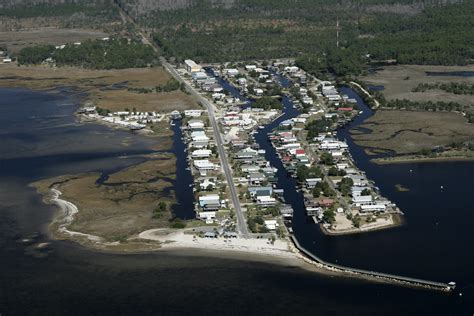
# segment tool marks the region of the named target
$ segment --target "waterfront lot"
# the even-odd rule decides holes
[[[461,114],[455,113],[425,112],[417,111],[379,110],[370,118],[365,121],[360,127],[371,130],[371,132],[362,134],[355,130],[352,136],[354,140],[358,145],[370,148],[374,153],[381,150],[389,150],[399,154],[416,153],[426,148],[430,149],[436,146],[447,145],[456,142],[461,142],[474,139],[474,125],[467,123],[467,121]]]
[[[139,93],[135,91],[130,91],[129,88],[152,88],[164,84],[172,78],[162,67],[115,70],[90,70],[73,67],[66,67],[56,68],[48,66],[25,66],[19,67],[13,64],[2,64],[0,68],[0,87],[22,87],[32,89],[54,89],[61,86],[72,86],[88,93],[88,100],[93,102],[96,106],[109,109],[113,111],[122,111],[126,108],[132,109],[134,108],[138,111],[146,111],[169,112],[173,110],[182,110],[198,107],[197,102],[190,96],[180,91],[153,93]]]
[[[431,90],[427,90],[424,92],[412,92],[412,89],[416,87],[421,83],[425,84],[429,83],[433,84],[438,83],[464,82],[468,84],[474,84],[474,77],[446,76],[428,76],[425,72],[447,72],[474,71],[474,65],[462,66],[433,66],[411,65],[399,65],[395,66],[389,66],[372,74],[359,78],[368,85],[380,85],[384,86],[383,94],[387,100],[402,99],[407,99],[413,101],[432,101],[457,102],[464,105],[472,105],[472,95],[458,95],[437,89]]]

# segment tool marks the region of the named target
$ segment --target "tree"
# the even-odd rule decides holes
[[[366,188],[362,190],[361,194],[362,196],[366,196],[371,195],[371,193],[370,189]]]
[[[332,165],[334,164],[334,160],[331,154],[327,152],[323,152],[320,157],[320,160],[323,164],[328,165]]]
[[[351,189],[353,185],[354,184],[352,179],[347,177],[344,177],[338,184],[338,188],[343,195],[347,196],[351,191]]]

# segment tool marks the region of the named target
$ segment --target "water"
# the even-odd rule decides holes
[[[71,91],[62,91],[56,95],[15,89],[2,89],[0,93],[0,249],[0,315],[79,315],[112,314],[116,315],[147,314],[175,315],[180,314],[288,314],[292,315],[315,314],[384,314],[392,315],[409,314],[470,315],[472,310],[467,293],[462,297],[434,292],[327,276],[307,272],[295,267],[248,261],[248,256],[244,255],[240,258],[217,258],[196,252],[185,255],[170,251],[151,254],[124,254],[102,253],[83,248],[71,242],[52,241],[51,252],[43,259],[30,255],[28,244],[21,244],[18,240],[40,231],[36,242],[47,241],[46,228],[54,212],[54,207],[41,203],[41,197],[27,184],[35,180],[59,175],[95,171],[106,173],[141,162],[143,154],[150,153],[160,140],[141,137],[129,132],[113,130],[106,127],[90,124],[78,124],[72,115],[80,99],[71,95]],[[179,145],[172,150],[185,157]],[[181,186],[177,180],[175,190],[187,190]],[[317,232],[315,225],[308,225],[309,229]]]

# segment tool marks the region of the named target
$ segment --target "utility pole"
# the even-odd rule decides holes
[[[339,20],[337,17],[336,28],[336,47],[339,48],[339,31],[340,29],[339,24]]]

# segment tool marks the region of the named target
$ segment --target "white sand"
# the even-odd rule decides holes
[[[185,234],[184,230],[172,231],[165,229],[153,229],[142,232],[138,236],[139,238],[144,239],[159,241],[163,243],[163,248],[195,248],[228,251],[235,251],[260,254],[269,254],[281,257],[294,258],[295,254],[291,252],[287,241],[277,239],[273,244],[266,239],[261,239],[251,238],[247,239],[241,238],[202,238],[189,234]]]

